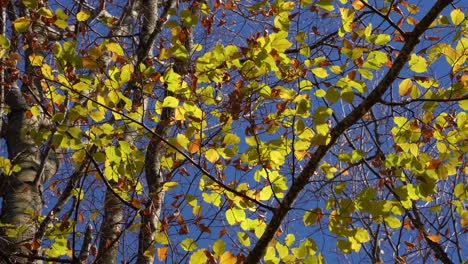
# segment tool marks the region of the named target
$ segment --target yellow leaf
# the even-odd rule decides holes
[[[229,264],[233,264],[237,263],[237,257],[233,255],[230,251],[227,251],[223,253],[220,258],[220,262],[218,263]]]
[[[212,163],[214,163],[219,160],[219,155],[217,151],[213,149],[209,149],[205,154],[206,159]]]
[[[424,57],[416,55],[417,54],[413,54],[412,53],[411,58],[409,61],[409,65],[411,70],[417,73],[421,73],[426,72],[427,68],[427,62]]]
[[[327,73],[326,69],[320,68],[315,68],[311,70],[313,74],[320,78],[326,78],[328,75],[328,71]]]
[[[83,22],[81,21],[85,21],[90,17],[90,13],[87,11],[81,11],[77,13],[76,17],[78,21]]]
[[[124,53],[122,47],[117,43],[108,43],[106,46],[108,50],[113,52],[120,56],[124,56]]]
[[[462,23],[463,22],[465,18],[465,14],[459,9],[454,9],[450,14],[451,19],[454,25],[458,25]]]
[[[31,23],[31,19],[26,17],[21,17],[17,19],[13,22],[13,25],[16,31],[20,33],[27,31]]]
[[[172,182],[165,182],[163,186],[163,190],[165,191],[170,190],[178,186],[178,182],[170,181]]]
[[[172,96],[166,96],[164,99],[162,106],[162,107],[173,108],[177,108],[178,104],[179,104],[179,100],[176,98]]]
[[[407,78],[402,81],[399,86],[399,94],[400,96],[404,96],[410,93],[410,92],[412,88],[413,84],[411,79]]]

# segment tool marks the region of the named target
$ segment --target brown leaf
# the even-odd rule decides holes
[[[442,161],[438,159],[434,159],[430,161],[429,164],[428,169],[435,169],[439,168],[439,167],[442,162]]]
[[[404,243],[408,248],[408,249],[412,250],[411,249],[415,248],[416,245],[407,241],[403,241]]]
[[[224,228],[220,230],[220,233],[219,238],[223,237],[227,232],[227,229]]]
[[[201,140],[199,139],[196,139],[192,140],[189,144],[189,145],[188,149],[191,154],[195,154],[195,153],[199,152],[201,143]]]

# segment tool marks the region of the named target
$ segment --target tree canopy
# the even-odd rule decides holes
[[[323,263],[327,262],[412,263],[460,263],[468,260],[467,249],[468,95],[468,35],[467,4],[459,0],[313,0],[288,1],[190,0],[82,0],[78,1],[8,0],[1,2],[0,34],[0,192],[2,199],[0,218],[0,263]]]

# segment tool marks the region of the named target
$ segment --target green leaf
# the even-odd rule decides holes
[[[290,22],[289,17],[289,13],[287,12],[280,12],[274,19],[274,23],[275,27],[281,30],[285,31],[289,30]]]
[[[37,0],[22,0],[22,3],[27,7],[30,9],[34,10],[37,9],[38,5],[38,4]]]
[[[45,7],[42,7],[38,10],[38,14],[44,17],[51,18],[53,18],[54,15],[52,11],[49,9]]]
[[[352,252],[351,243],[350,241],[343,240],[339,239],[338,241],[337,239],[337,245],[341,252],[342,252],[346,254],[350,254]]]
[[[162,106],[162,107],[175,108],[178,106],[179,102],[180,101],[176,98],[172,96],[166,96],[164,99]]]
[[[370,239],[370,237],[367,230],[363,228],[357,228],[355,231],[355,233],[354,238],[360,243],[364,243],[369,241]]]
[[[8,38],[3,35],[0,35],[0,46],[4,49],[8,49],[10,46],[10,42]]]
[[[214,255],[218,257],[222,255],[225,251],[225,242],[223,240],[219,239],[213,244],[212,248],[213,248]]]
[[[21,18],[17,18],[14,22],[13,20],[13,25],[15,29],[18,33],[22,33],[28,30],[29,27],[31,23],[31,19],[26,17],[19,17]]]
[[[388,216],[384,217],[384,219],[385,223],[391,228],[396,229],[401,227],[401,222],[397,217],[393,216]]]
[[[291,48],[292,43],[286,39],[276,39],[271,43],[272,48],[278,51],[283,52],[289,48],[290,46]]]
[[[412,54],[410,59],[409,61],[409,65],[411,70],[417,73],[422,73],[427,71],[427,62],[424,57],[416,55],[417,54]]]
[[[331,0],[320,0],[316,5],[320,8],[326,11],[332,11],[334,10],[333,1]]]
[[[198,247],[195,240],[191,238],[187,238],[180,243],[182,244],[180,244],[183,249],[188,252],[195,250]]]
[[[385,34],[378,34],[373,42],[374,44],[379,45],[383,45],[389,42],[390,42],[391,38],[389,35]]]

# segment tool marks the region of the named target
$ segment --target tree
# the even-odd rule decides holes
[[[152,263],[159,261],[202,263],[319,263],[339,257],[351,262],[363,259],[373,263],[442,261],[449,264],[466,260],[464,233],[468,224],[466,173],[468,144],[468,80],[466,59],[468,52],[466,8],[461,1],[441,0],[427,2],[397,1],[309,1],[177,1],[173,0],[85,1],[55,2],[27,0],[2,2],[0,56],[2,148],[0,154],[2,207],[0,218],[0,263],[40,263],[46,261],[61,263]]]

